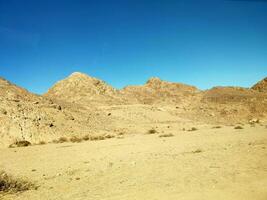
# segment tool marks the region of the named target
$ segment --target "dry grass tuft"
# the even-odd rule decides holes
[[[47,143],[45,141],[41,141],[37,144],[41,145],[45,145]]]
[[[115,135],[109,134],[108,134],[104,136],[106,139],[110,139],[115,137]]]
[[[164,134],[158,136],[160,137],[171,137],[175,136],[171,133],[167,134]]]
[[[154,134],[158,132],[154,129],[149,129],[151,130],[148,130],[147,134]]]
[[[60,143],[68,142],[68,138],[64,137],[60,137],[58,140],[59,144]]]
[[[243,129],[243,127],[238,125],[239,126],[235,126],[234,129]]]
[[[76,136],[74,136],[70,138],[70,141],[74,143],[78,143],[82,142],[83,139]]]
[[[199,130],[195,127],[190,128],[192,129],[188,129],[188,131],[194,131]]]
[[[85,141],[91,140],[89,139],[91,138],[87,135],[86,135],[81,138]]]
[[[212,127],[214,129],[218,129],[223,127],[220,126],[216,126]]]
[[[25,140],[16,140],[14,143],[9,145],[9,148],[20,147],[26,147],[31,145],[31,143],[29,141]]]
[[[37,189],[37,187],[35,185],[28,181],[20,179],[15,178],[9,175],[5,172],[4,171],[0,171],[0,193],[2,192],[7,193],[5,192],[12,193],[20,192],[32,189]]]
[[[124,132],[120,132],[116,135],[121,136],[126,134]]]
[[[200,149],[195,149],[197,150],[192,151],[192,153],[200,153],[204,151]]]
[[[55,143],[63,143],[68,142],[68,138],[64,137],[60,137],[60,138],[56,140],[56,139],[51,142]]]

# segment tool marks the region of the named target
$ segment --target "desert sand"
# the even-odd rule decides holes
[[[48,199],[52,200],[61,199],[155,199],[163,200],[180,199],[192,200],[197,199],[249,200],[254,199],[263,200],[267,199],[267,128],[259,125],[255,127],[245,126],[242,130],[237,130],[230,126],[214,129],[210,126],[203,126],[198,130],[190,132],[186,131],[180,131],[175,128],[168,128],[162,124],[160,129],[173,134],[173,137],[158,137],[163,133],[149,134],[138,134],[126,135],[122,138],[113,138],[108,140],[77,143],[52,144],[33,146],[25,148],[3,149],[0,154],[1,168],[14,175],[26,177],[40,186],[37,190],[30,190],[22,193],[5,195],[2,199],[41,199]]]
[[[0,199],[8,200],[15,199],[27,200],[44,199],[54,200],[65,199],[99,199],[104,200],[127,199],[131,200],[150,199],[166,200],[177,199],[192,199],[267,200],[267,107],[266,78],[249,88],[233,87],[216,87],[203,91],[194,86],[164,81],[158,78],[151,78],[142,86],[128,86],[120,90],[114,89],[105,82],[81,73],[76,72],[52,86],[45,95],[35,95],[25,89],[15,85],[4,79],[0,79],[0,169],[13,176],[33,183],[36,187],[20,192],[0,191]],[[19,147],[20,142],[28,142],[29,146]]]

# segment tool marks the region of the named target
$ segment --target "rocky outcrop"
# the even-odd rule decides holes
[[[266,94],[267,90],[267,77],[257,83],[253,86],[252,87],[251,89],[256,90],[260,92],[265,92]]]

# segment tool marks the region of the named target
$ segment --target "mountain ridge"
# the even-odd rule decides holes
[[[10,144],[16,140],[26,140],[33,143],[37,143],[42,140],[50,141],[61,136],[67,136],[103,133],[107,134],[111,132],[116,133],[122,130],[128,133],[133,133],[137,131],[136,127],[146,128],[146,124],[157,123],[163,123],[167,119],[174,123],[184,123],[184,121],[192,121],[202,123],[220,123],[224,124],[241,122],[243,123],[248,121],[252,118],[267,119],[267,93],[261,90],[266,87],[262,82],[262,80],[254,85],[260,84],[261,91],[258,91],[258,87],[245,88],[239,87],[214,87],[208,90],[203,91],[194,86],[178,83],[164,81],[157,77],[150,78],[144,85],[134,86],[128,86],[120,90],[115,89],[111,86],[103,81],[79,72],[74,72],[69,76],[53,85],[45,95],[37,95],[2,78],[0,80],[0,146],[4,146]]]

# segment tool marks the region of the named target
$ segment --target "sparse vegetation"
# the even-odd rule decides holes
[[[9,145],[9,148],[20,147],[26,147],[31,145],[31,143],[29,141],[25,140],[16,140],[14,143]]]
[[[91,140],[89,139],[91,138],[87,135],[85,135],[85,137],[84,135],[82,139],[85,141]]]
[[[20,179],[15,178],[3,171],[0,171],[0,192],[6,192],[13,193],[25,191],[31,189],[37,189],[37,187],[35,185],[28,181]]]
[[[160,137],[171,137],[175,136],[171,133],[168,133],[164,134],[158,136]]]
[[[192,153],[200,153],[204,151],[200,149],[195,149],[197,150],[192,151]]]
[[[125,134],[124,132],[119,132],[117,135],[121,136]]]
[[[199,130],[195,127],[191,127],[193,128],[188,129],[188,131],[194,131]]]
[[[46,142],[45,141],[41,141],[37,144],[42,145],[46,144]]]
[[[218,129],[223,127],[220,126],[216,126],[212,127],[214,129]]]
[[[101,140],[110,139],[115,137],[116,136],[111,134],[108,134],[104,135],[96,135],[88,136],[90,135],[85,135],[81,137],[75,136],[70,137],[72,138],[62,137],[61,137],[58,139],[53,140],[52,143],[61,143],[68,142],[79,143],[83,141],[92,141]],[[40,142],[39,144],[45,144],[44,140],[42,143]]]
[[[70,138],[70,141],[74,143],[78,143],[82,142],[82,138],[76,137],[78,136],[74,136]]]
[[[234,129],[243,129],[243,127],[239,125],[237,126],[235,126]]]
[[[147,134],[154,134],[158,132],[154,129],[149,129],[151,130],[148,130]]]
[[[109,139],[114,138],[116,136],[109,134],[108,134],[104,136],[106,137],[104,138]]]
[[[65,137],[61,137],[58,139],[58,143],[61,143],[68,142],[68,139]]]

